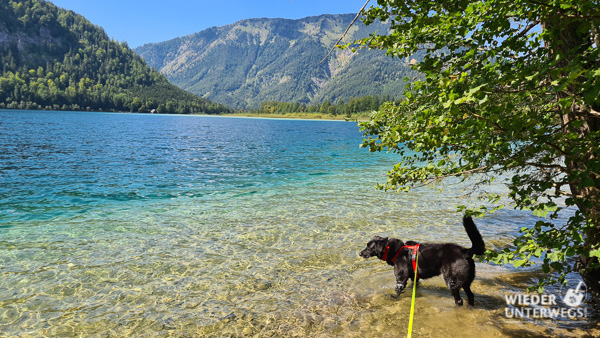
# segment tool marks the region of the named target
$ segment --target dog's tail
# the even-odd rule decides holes
[[[463,225],[472,243],[472,247],[468,250],[471,255],[482,255],[485,251],[485,245],[481,235],[476,226],[473,220],[469,215],[469,217],[465,216],[463,219]]]

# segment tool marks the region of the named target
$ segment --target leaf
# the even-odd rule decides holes
[[[524,265],[529,261],[525,259],[517,261],[512,265],[517,268]]]
[[[475,93],[480,91],[485,85],[485,84],[478,86],[473,88],[469,90],[467,94],[468,96],[472,96]]]
[[[542,271],[545,273],[549,273],[550,271],[550,266],[546,264],[543,264],[542,267]]]
[[[562,272],[564,269],[563,264],[562,264],[558,262],[554,262],[549,265],[553,268],[553,269],[559,272]]]

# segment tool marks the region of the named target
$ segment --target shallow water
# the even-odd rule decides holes
[[[395,299],[393,269],[379,261],[360,259],[357,254],[374,234],[424,241],[449,241],[470,245],[453,205],[472,202],[460,185],[449,185],[440,195],[427,188],[407,194],[384,193],[374,189],[375,183],[385,181],[385,172],[394,162],[393,154],[372,154],[358,148],[361,137],[354,123],[326,121],[300,121],[184,116],[50,112],[0,111],[0,331],[2,335],[33,336],[169,336],[405,336],[408,321],[410,291]],[[424,281],[417,291],[414,336],[451,336],[578,335],[598,333],[596,321],[590,319],[532,320],[507,318],[505,294],[521,292],[540,276],[535,268],[516,272],[507,268],[478,263],[473,290],[476,295],[476,307],[457,308],[440,277]],[[489,248],[508,246],[519,228],[535,222],[535,218],[513,211],[506,210],[476,221]],[[561,293],[558,288],[550,288],[547,293]]]

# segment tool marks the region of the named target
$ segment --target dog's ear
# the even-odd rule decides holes
[[[371,247],[373,252],[376,253],[379,258],[381,258],[383,254],[383,252],[388,242],[388,237],[385,237],[375,236],[371,241],[372,246]]]

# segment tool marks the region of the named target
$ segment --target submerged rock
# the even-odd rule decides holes
[[[221,318],[220,321],[223,323],[228,323],[237,320],[238,318],[236,314],[232,312],[232,313],[229,314]]]
[[[256,284],[254,288],[254,289],[258,291],[264,291],[269,289],[272,287],[272,283],[264,281],[262,281],[257,283]]]

